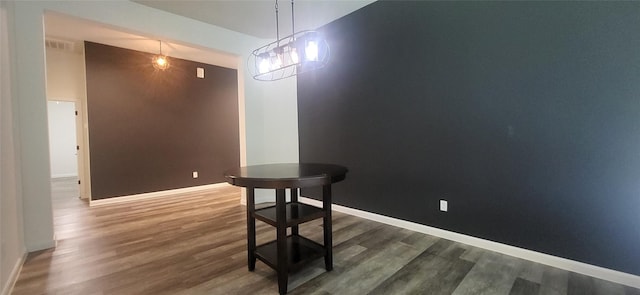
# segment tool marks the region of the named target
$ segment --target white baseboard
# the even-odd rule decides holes
[[[58,178],[73,178],[73,177],[77,178],[79,176],[76,174],[70,173],[68,174],[56,174],[51,176],[51,178],[55,179]]]
[[[94,200],[90,200],[90,206],[100,206],[109,204],[113,204],[122,203],[146,199],[154,198],[171,196],[188,193],[210,190],[223,187],[229,186],[231,185],[225,182],[224,183],[220,183],[198,186],[177,189],[146,193],[133,195],[114,197],[106,199]]]
[[[529,250],[457,233],[399,219],[334,204],[331,209],[339,212],[415,231],[462,243],[519,258],[582,274],[621,284],[636,288],[640,288],[640,276],[630,274],[584,263]],[[315,206],[322,207],[322,202],[314,199],[304,197],[300,197],[299,201]]]
[[[10,295],[12,292],[27,256],[27,252],[25,251],[21,257],[17,260],[7,280],[6,284],[2,289],[1,295]]]

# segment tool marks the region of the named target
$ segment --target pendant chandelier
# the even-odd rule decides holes
[[[159,54],[154,56],[153,55],[152,61],[153,67],[156,69],[165,71],[164,70],[168,69],[170,65],[168,57],[162,54],[162,42],[163,41],[159,40]]]
[[[329,60],[330,52],[328,44],[321,34],[315,31],[308,30],[295,32],[294,8],[294,1],[291,0],[292,17],[291,18],[293,34],[282,38],[279,37],[278,8],[278,0],[275,0],[276,32],[276,41],[263,46],[253,51],[248,59],[248,67],[251,74],[255,80],[266,81],[274,81],[294,76],[301,73],[321,68],[325,66]]]

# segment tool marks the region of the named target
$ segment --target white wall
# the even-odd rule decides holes
[[[7,294],[22,262],[23,255],[25,251],[22,234],[22,216],[20,176],[20,167],[18,166],[20,154],[15,135],[15,118],[12,113],[15,96],[12,91],[12,80],[14,76],[10,66],[11,51],[9,38],[10,22],[7,18],[12,18],[12,9],[6,1],[0,1],[0,69],[0,119],[0,241],[0,294]]]
[[[49,138],[49,145],[51,172],[51,178],[70,177],[74,177],[78,176],[77,156],[76,145],[76,130],[75,103],[66,101],[48,101],[48,116]]]
[[[23,204],[23,232],[26,246],[29,251],[52,247],[54,234],[52,224],[50,173],[48,149],[48,138],[46,105],[45,101],[44,34],[42,27],[42,13],[33,13],[29,7],[24,7],[23,2],[12,2],[14,8],[13,27],[13,43],[12,68],[16,74],[11,83],[16,95],[13,107],[13,114],[16,118],[17,130],[14,130],[20,149],[20,157],[16,159],[21,171],[21,196]]]
[[[23,183],[28,184],[22,186],[24,233],[26,248],[32,251],[54,246],[49,179],[49,162],[46,106],[43,16],[45,11],[53,11],[102,23],[154,36],[219,50],[239,56],[239,70],[244,73],[244,65],[247,55],[256,47],[263,45],[266,41],[157,10],[128,1],[70,1],[19,1],[12,3],[15,7],[15,29],[12,33],[15,37],[15,48],[16,58],[11,62],[16,72],[16,79],[11,81],[17,92],[17,104],[12,107],[20,128],[13,133],[19,138],[22,156],[17,163],[21,172]],[[244,99],[246,122],[247,164],[274,162],[298,162],[296,95],[295,83],[292,79],[274,83],[254,82],[246,72],[242,80]]]

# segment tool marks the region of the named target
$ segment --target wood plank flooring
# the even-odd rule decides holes
[[[87,203],[77,198],[76,185],[71,181],[53,181],[55,230],[58,241],[57,249],[29,254],[12,294],[239,294],[277,294],[277,279],[274,271],[261,262],[257,263],[255,272],[248,272],[246,262],[246,239],[245,208],[239,204],[240,190],[234,187],[223,187],[207,193],[198,193],[89,208]],[[335,212],[333,217],[334,245],[334,271],[326,272],[320,259],[289,278],[289,294],[583,294],[603,294],[640,295],[640,290],[492,252],[451,241],[382,224]],[[320,220],[302,224],[300,234],[322,242],[322,228]],[[275,229],[257,221],[257,239],[259,244],[275,238]]]

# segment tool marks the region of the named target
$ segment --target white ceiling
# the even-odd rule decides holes
[[[246,34],[261,38],[275,39],[276,35],[275,6],[275,0],[174,0],[168,1],[146,0],[132,0],[132,1],[151,7],[169,12]],[[314,29],[333,21],[375,1],[373,0],[298,0],[294,2],[295,31]],[[291,1],[285,0],[279,0],[278,5],[279,26],[280,38],[292,34]]]
[[[239,32],[261,38],[270,39],[275,39],[275,12],[274,7],[275,1],[267,0],[166,0],[162,1],[132,0],[137,3]],[[158,40],[163,36],[149,36],[122,28],[112,27],[102,24],[60,14],[49,12],[45,14],[45,34],[50,38],[71,41],[90,41],[135,50],[154,53],[158,51],[159,47]],[[298,0],[294,2],[295,12],[295,31],[317,28],[352,12],[375,1],[373,0]],[[169,56],[228,67],[235,67],[229,55],[189,44],[180,44],[175,42],[163,43],[163,52]],[[291,34],[291,1],[279,0],[280,37]]]
[[[143,52],[156,53],[159,51],[159,40],[163,36],[149,36],[136,32],[128,31],[123,28],[109,26],[99,23],[55,13],[47,12],[44,17],[45,29],[45,33],[48,39],[76,42],[76,48],[82,48],[82,41],[87,41],[109,45]],[[171,57],[179,58],[231,68],[236,68],[235,59],[230,55],[207,48],[199,47],[192,44],[183,44],[176,42],[167,42],[163,39],[162,48],[162,52]]]

